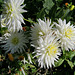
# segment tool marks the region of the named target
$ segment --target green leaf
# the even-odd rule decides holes
[[[74,75],[75,75],[75,71],[74,70]]]
[[[50,9],[52,8],[54,4],[52,0],[45,0],[45,4],[44,2],[43,7],[44,7],[47,14],[48,14]]]
[[[31,69],[32,68],[35,68],[35,66],[30,64]]]
[[[75,51],[71,51],[70,55],[70,59],[72,59],[75,55]]]
[[[35,68],[30,69],[32,70],[32,73],[36,72],[37,69]]]
[[[56,17],[60,18],[63,14],[63,8],[62,8],[56,13],[55,17]]]
[[[57,12],[56,13],[57,9],[57,7],[58,6],[54,5],[49,12],[49,17],[52,18],[50,19],[54,21],[55,19],[56,14]]]
[[[61,65],[64,61],[65,60],[60,58],[59,61],[55,62],[55,67],[57,67]]]
[[[63,20],[69,13],[71,11],[69,9],[65,9],[63,10],[64,14],[62,17]]]
[[[37,13],[37,18],[39,18],[43,19],[45,16],[45,9],[43,7],[40,11],[40,12]]]
[[[26,73],[25,71],[25,75],[29,75]]]
[[[75,51],[68,51],[70,52],[66,51],[65,50],[65,55],[64,53],[65,58],[69,58],[71,61],[72,59],[75,55]]]
[[[66,59],[67,62],[71,68],[71,70],[74,66],[74,64],[70,61]]]

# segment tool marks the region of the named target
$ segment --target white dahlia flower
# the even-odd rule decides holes
[[[36,47],[35,46],[35,51],[32,53],[35,53],[35,56],[33,56],[39,58],[37,59],[38,61],[38,65],[41,66],[42,69],[43,67],[46,68],[52,67],[52,64],[54,67],[54,61],[56,61],[60,58],[58,58],[60,54],[61,56],[61,50],[58,48],[60,47],[58,41],[57,43],[57,39],[54,39],[57,37],[53,36],[51,33],[45,37],[45,38],[44,40],[41,36],[38,42],[39,44],[38,45],[40,46]]]
[[[44,21],[40,19],[38,19],[38,23],[35,23],[33,27],[32,25],[31,32],[31,36],[32,44],[33,44],[37,45],[37,41],[39,38],[40,37],[44,38],[45,36],[46,35],[50,33],[53,25],[51,25],[51,19],[49,20],[48,18],[47,21],[45,17],[45,21]]]
[[[25,7],[25,5],[22,5],[24,1],[25,0],[4,0],[4,4],[3,7],[4,5],[4,10],[2,16],[2,22],[4,25],[5,23],[7,28],[8,26],[8,30],[12,29],[14,32],[17,31],[22,30],[22,28],[21,23],[24,23],[25,25],[23,18],[23,17],[21,13],[26,12],[28,11],[25,10],[21,8]],[[4,23],[3,22],[4,20]]]
[[[65,18],[63,22],[60,18],[58,21],[58,23],[54,22],[54,23],[56,26],[57,30],[56,35],[60,40],[59,41],[61,45],[62,50],[64,48],[66,50],[72,49],[70,50],[75,49],[74,47],[75,45],[75,27],[74,26],[70,24],[70,23],[69,21],[66,25],[66,21]]]
[[[21,30],[20,32],[15,32],[10,34],[11,36],[10,35],[6,41],[6,43],[1,47],[4,47],[4,50],[6,50],[6,52],[14,53],[15,52],[21,53],[26,50],[25,49],[26,46],[27,48],[26,43],[28,43],[28,40],[25,38],[27,38],[25,34],[24,36],[24,34]]]

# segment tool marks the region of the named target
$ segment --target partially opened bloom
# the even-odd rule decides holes
[[[4,24],[6,24],[6,25],[10,31],[11,29],[15,32],[16,31],[22,30],[21,22],[22,23],[24,23],[25,25],[22,14],[20,13],[27,12],[27,11],[21,8],[25,7],[25,5],[22,5],[24,1],[25,0],[5,0],[4,2],[4,6],[3,4],[4,8],[4,10],[2,16],[2,21],[3,19],[2,23],[4,21],[3,25]]]
[[[61,56],[61,52],[59,48],[59,42],[58,44],[57,39],[54,39],[57,37],[53,36],[51,33],[45,37],[45,38],[44,40],[41,36],[38,42],[38,44],[39,42],[38,47],[35,47],[35,51],[32,53],[35,53],[35,56],[33,57],[37,57],[38,62],[39,66],[41,66],[42,69],[43,67],[46,68],[52,67],[52,64],[54,67],[54,61],[56,61],[60,58],[58,58],[60,54]]]
[[[4,50],[6,50],[6,52],[15,53],[13,52],[23,53],[21,52],[25,51],[26,46],[27,48],[26,43],[28,43],[28,39],[25,38],[27,38],[25,34],[24,36],[24,33],[20,31],[20,32],[11,33],[11,37],[10,35],[6,41],[6,43],[1,47],[4,47]]]
[[[66,21],[65,18],[63,22],[60,18],[58,21],[58,23],[54,22],[54,23],[56,26],[57,30],[56,34],[59,39],[60,45],[61,43],[61,48],[63,49],[64,48],[66,50],[72,49],[70,50],[74,49],[75,43],[74,44],[75,40],[75,27],[74,26],[70,24],[70,23],[69,21],[66,25]]]
[[[40,19],[38,19],[38,23],[35,23],[33,27],[32,25],[31,32],[31,36],[32,44],[37,45],[37,40],[40,38],[38,37],[43,37],[44,39],[45,35],[49,34],[52,30],[51,30],[53,25],[51,25],[51,20],[47,19],[47,21],[45,17],[45,21],[44,21]]]

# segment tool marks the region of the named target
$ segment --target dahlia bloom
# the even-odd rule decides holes
[[[25,38],[27,38],[25,34],[24,36],[24,34],[21,30],[20,32],[14,32],[13,34],[13,31],[10,35],[12,36],[7,37],[9,38],[4,41],[6,41],[4,45],[1,47],[5,48],[3,49],[6,50],[6,54],[8,52],[13,53],[18,52],[19,53],[23,53],[21,52],[25,51],[25,47],[27,47],[26,44],[27,42],[28,44],[28,39]]]
[[[69,21],[67,24],[65,18],[63,22],[60,18],[58,21],[58,23],[54,22],[54,23],[56,26],[57,31],[56,34],[57,38],[59,38],[59,42],[61,45],[62,50],[64,48],[66,50],[72,49],[71,50],[75,48],[74,45],[75,47],[75,27],[72,25],[71,24]]]
[[[36,23],[32,26],[31,31],[31,38],[32,42],[30,42],[34,45],[37,45],[37,41],[39,38],[40,37],[44,38],[47,34],[49,34],[52,30],[53,25],[51,25],[51,19],[49,20],[48,18],[47,21],[45,17],[45,21],[44,21],[40,19],[38,19],[38,23]]]
[[[58,60],[60,55],[61,55],[61,50],[59,48],[60,46],[58,42],[56,41],[59,40],[54,38],[57,38],[53,35],[52,34],[51,32],[50,34],[45,37],[45,38],[44,40],[41,36],[40,39],[38,41],[39,44],[38,45],[40,46],[36,47],[35,46],[35,51],[32,53],[35,53],[35,56],[33,57],[37,57],[38,65],[41,66],[42,69],[43,67],[46,68],[52,67],[52,64],[54,67],[54,61],[57,61]]]
[[[4,24],[5,24],[9,31],[15,31],[13,32],[17,31],[22,30],[21,22],[22,23],[24,23],[25,25],[22,14],[20,13],[27,12],[27,11],[21,8],[25,7],[25,5],[21,5],[24,3],[24,0],[4,0],[4,4],[3,7],[4,5],[4,10],[2,16],[2,24]],[[3,22],[4,22],[5,23],[3,23]]]

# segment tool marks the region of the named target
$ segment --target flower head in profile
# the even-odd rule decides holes
[[[47,21],[45,17],[45,21],[44,21],[40,19],[38,19],[38,23],[35,23],[33,27],[32,25],[31,32],[31,36],[32,44],[36,45],[37,43],[36,42],[39,38],[40,37],[44,38],[45,36],[45,35],[49,34],[52,30],[51,30],[53,25],[51,25],[51,20],[47,19]]]
[[[25,51],[25,47],[27,47],[26,44],[27,42],[28,44],[28,40],[25,38],[27,38],[25,34],[24,36],[24,34],[21,30],[20,32],[17,32],[11,33],[11,37],[10,35],[6,41],[6,43],[1,47],[4,47],[4,50],[6,50],[6,52],[15,53],[13,52],[23,53],[21,52]]]
[[[69,21],[66,25],[66,21],[65,18],[63,22],[60,18],[58,21],[58,23],[54,22],[54,23],[56,26],[57,30],[56,34],[57,36],[60,40],[59,41],[61,45],[62,50],[64,48],[66,50],[72,49],[70,50],[74,49],[74,46],[75,42],[74,44],[75,40],[75,27],[74,26],[70,24],[70,23]]]
[[[25,0],[5,0],[4,3],[3,7],[4,5],[4,10],[2,16],[2,24],[4,24],[7,25],[5,26],[9,28],[7,29],[11,31],[11,28],[14,32],[17,31],[22,30],[22,29],[21,23],[24,23],[23,17],[21,13],[26,12],[28,11],[25,10],[21,8],[25,7],[25,5],[22,5],[24,1]],[[3,22],[4,22],[5,23],[3,23]]]
[[[46,68],[52,67],[52,64],[54,67],[54,61],[57,61],[58,60],[60,55],[61,55],[61,52],[59,48],[59,42],[58,44],[57,39],[54,39],[57,37],[53,36],[51,33],[45,37],[45,38],[44,40],[41,36],[38,42],[39,44],[39,46],[34,48],[37,49],[32,53],[35,53],[35,56],[33,56],[39,58],[37,59],[38,61],[39,67],[40,65],[42,69],[43,67]]]

